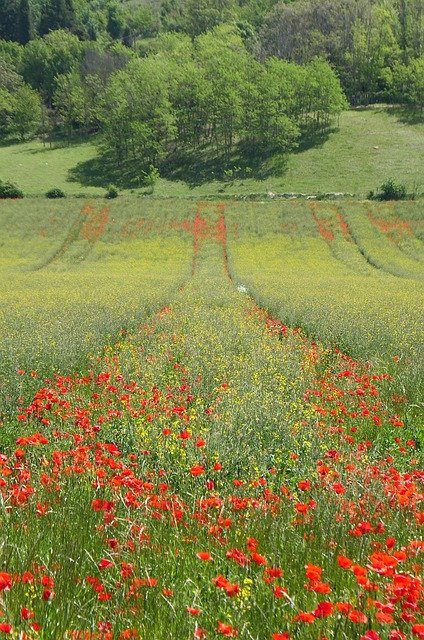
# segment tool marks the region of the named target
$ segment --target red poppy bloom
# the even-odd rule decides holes
[[[5,572],[0,572],[0,591],[5,590],[10,590],[12,586],[12,580],[10,574]]]
[[[198,558],[204,561],[210,561],[212,560],[212,556],[207,552],[198,552],[196,555]]]
[[[238,635],[238,630],[234,628],[230,625],[222,622],[218,622],[216,631],[220,633],[227,637],[237,637]]]
[[[0,623],[0,632],[11,634],[13,631],[12,625],[8,623]]]
[[[363,613],[359,611],[355,610],[353,610],[349,612],[348,617],[352,622],[365,624],[368,620],[367,616]]]
[[[196,465],[190,468],[190,472],[193,477],[196,477],[204,473],[205,472],[205,468],[201,465]]]
[[[381,639],[380,635],[376,632],[372,630],[368,630],[363,636],[362,635],[360,640],[381,640]]]

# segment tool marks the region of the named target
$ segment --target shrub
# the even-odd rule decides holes
[[[58,188],[53,188],[48,191],[45,193],[46,198],[53,199],[60,198],[64,198],[67,196],[66,195],[62,189]]]
[[[22,190],[18,188],[16,184],[8,181],[0,181],[0,199],[12,198],[23,198],[24,196]]]
[[[113,185],[109,185],[105,195],[105,198],[110,199],[118,198],[119,192],[117,187]]]
[[[401,200],[407,198],[407,191],[405,185],[396,182],[391,178],[382,184],[380,188],[381,192],[376,195],[376,198],[380,200]]]

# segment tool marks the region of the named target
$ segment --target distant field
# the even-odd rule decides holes
[[[155,195],[182,197],[186,196],[201,197],[207,195],[260,193],[273,192],[346,192],[364,196],[371,190],[376,190],[389,176],[406,185],[409,191],[424,192],[424,181],[422,168],[424,164],[424,124],[411,124],[404,121],[409,115],[389,108],[375,107],[345,112],[340,117],[339,128],[329,135],[328,139],[317,146],[292,154],[285,160],[274,156],[261,171],[269,177],[262,179],[252,177],[225,182],[207,179],[191,186],[185,182],[160,179],[155,188]],[[89,175],[80,182],[69,182],[69,171],[93,159],[96,155],[95,145],[91,142],[50,149],[38,141],[6,147],[0,147],[0,178],[15,180],[28,195],[43,195],[50,187],[61,187],[68,195],[103,195],[109,179],[105,177],[103,184],[97,177],[94,183]]]

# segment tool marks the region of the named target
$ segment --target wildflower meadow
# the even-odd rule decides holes
[[[104,205],[102,200],[0,202],[1,255],[0,440],[0,636],[26,640],[178,640],[236,638],[243,640],[423,640],[423,528],[424,221],[420,204],[305,201],[213,202],[143,199],[129,196]]]

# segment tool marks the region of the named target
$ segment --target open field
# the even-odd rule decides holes
[[[382,183],[391,177],[407,186],[408,191],[424,192],[422,168],[424,164],[424,124],[411,122],[410,114],[392,108],[373,107],[365,109],[348,111],[341,115],[339,126],[326,140],[316,141],[316,145],[285,157],[274,157],[248,174],[243,170],[245,177],[232,180],[210,180],[214,167],[204,164],[199,157],[194,167],[181,168],[172,179],[160,178],[155,187],[155,195],[173,197],[259,193],[276,192],[302,192],[306,193],[337,192],[351,193],[365,197],[369,191],[378,189]],[[39,141],[0,148],[0,179],[12,179],[29,195],[42,195],[51,187],[60,187],[69,195],[103,195],[108,184],[118,182],[125,191],[125,178],[112,171],[105,172],[102,162],[93,162],[97,150],[92,142],[50,149]],[[230,168],[238,167],[238,161],[235,157],[229,164]],[[136,192],[144,192],[135,185]]]
[[[422,391],[424,378],[424,217],[419,203],[304,202],[229,203],[144,199],[127,196],[111,202],[70,199],[57,203],[39,199],[0,203],[1,260],[0,328],[2,333],[0,408],[0,563],[0,633],[25,640],[118,639],[186,640],[237,637],[242,640],[415,640],[424,638],[422,565],[424,408]]]

